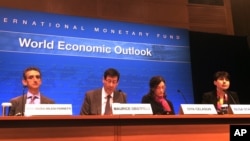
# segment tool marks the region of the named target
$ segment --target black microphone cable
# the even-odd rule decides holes
[[[24,85],[23,87],[22,98],[22,107],[20,116],[24,116],[24,112],[25,100],[24,95],[25,97],[25,91],[27,87],[27,86]]]
[[[182,92],[180,92],[182,91],[178,89],[177,92],[180,93],[184,100],[187,105],[188,103],[188,102],[186,98]]]

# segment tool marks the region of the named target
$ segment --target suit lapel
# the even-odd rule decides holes
[[[101,113],[102,99],[101,101],[102,97],[102,89],[98,89],[94,95],[94,99],[97,101],[93,103],[95,103],[95,105],[96,109],[95,109],[98,115],[102,114]]]
[[[118,91],[114,91],[113,103],[118,102],[119,102],[118,97],[119,99],[118,95]]]
[[[21,106],[18,106],[22,108],[18,110],[21,112],[24,112],[25,110],[25,106],[27,99],[27,94],[26,94],[22,96],[21,95],[19,102]]]
[[[213,91],[213,95],[212,100],[215,106],[216,105],[217,107],[217,103],[218,99],[217,100],[217,95],[216,91]]]
[[[40,104],[46,104],[47,102],[45,98],[40,94]]]

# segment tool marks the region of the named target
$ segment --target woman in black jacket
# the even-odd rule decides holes
[[[238,104],[240,103],[239,100],[237,93],[233,91],[228,90],[230,86],[230,76],[228,72],[224,71],[219,71],[214,74],[214,80],[213,82],[215,86],[215,89],[211,91],[203,93],[202,102],[204,104],[214,104],[215,108],[216,108],[218,113],[220,114],[227,113],[227,109],[222,109],[224,108],[223,105],[234,104]]]
[[[166,82],[163,77],[159,76],[154,76],[150,79],[149,86],[150,88],[148,94],[144,95],[141,102],[144,103],[150,103],[152,108],[153,114],[156,115],[171,115],[175,114],[172,102],[166,98]]]

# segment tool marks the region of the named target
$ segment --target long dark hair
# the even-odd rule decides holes
[[[150,80],[149,85],[149,89],[150,87],[149,92],[148,94],[152,97],[156,96],[154,94],[154,92],[158,85],[162,82],[164,82],[166,86],[166,82],[165,79],[161,76],[153,76]],[[166,92],[164,92],[164,97],[166,97]]]

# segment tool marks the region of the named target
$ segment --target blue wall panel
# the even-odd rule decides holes
[[[69,16],[31,11],[24,11],[12,9],[0,8],[0,87],[0,102],[8,102],[11,98],[22,94],[23,89],[21,84],[22,72],[27,66],[36,66],[40,68],[42,72],[42,83],[41,92],[45,95],[53,99],[58,103],[73,104],[73,114],[78,116],[85,92],[91,89],[97,88],[102,86],[102,79],[103,73],[108,67],[113,67],[119,70],[121,74],[121,78],[118,88],[125,92],[128,98],[128,103],[140,103],[142,96],[148,92],[149,88],[148,86],[149,80],[153,75],[162,75],[167,81],[167,91],[168,97],[174,104],[175,111],[178,112],[180,104],[185,102],[177,90],[181,90],[187,99],[189,103],[193,103],[193,95],[188,31],[184,29],[173,28],[132,23],[112,21],[108,20]]]

